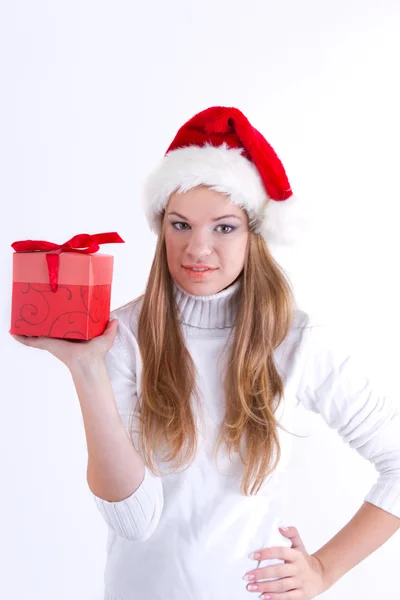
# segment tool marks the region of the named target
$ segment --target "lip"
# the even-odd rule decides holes
[[[202,279],[211,275],[216,269],[217,268],[210,267],[206,265],[193,265],[194,268],[206,268],[209,270],[203,271],[192,271],[189,265],[183,265],[183,268],[185,272],[190,278],[201,279]]]
[[[181,266],[183,266],[183,268],[207,268],[211,270],[215,270],[215,267],[205,264],[186,264]]]

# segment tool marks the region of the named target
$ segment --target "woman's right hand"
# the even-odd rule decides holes
[[[105,356],[113,345],[118,328],[118,319],[114,319],[109,321],[102,335],[98,336],[89,340],[74,340],[45,337],[25,336],[10,334],[17,341],[25,345],[40,349],[46,350],[52,354],[63,363],[71,370],[75,367],[105,360]]]

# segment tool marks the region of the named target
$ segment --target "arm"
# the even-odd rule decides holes
[[[297,395],[300,402],[305,408],[321,415],[330,428],[336,429],[341,438],[373,465],[378,473],[375,483],[364,497],[364,504],[347,525],[327,543],[314,554],[319,560],[331,585],[344,574],[377,549],[398,530],[400,522],[400,406],[393,398],[377,390],[361,365],[344,347],[341,332],[335,334],[331,328],[324,326],[309,326],[304,329],[304,368]]]
[[[88,449],[87,481],[95,502],[107,525],[118,535],[132,541],[145,540],[153,533],[157,526],[163,509],[163,496],[162,479],[156,476],[145,466],[142,456],[134,446],[129,434],[130,428],[129,417],[134,409],[137,401],[136,390],[136,362],[135,358],[138,353],[137,343],[130,328],[119,318],[118,331],[112,347],[107,353],[104,360],[81,366],[76,365],[70,369],[81,407]]]
[[[73,381],[77,391],[83,416],[88,452],[88,458],[87,479],[89,487],[93,494],[110,502],[119,502],[131,496],[138,488],[143,481],[145,472],[143,459],[130,441],[117,410],[105,362],[101,362],[78,366],[71,370]]]
[[[359,455],[373,464],[378,474],[376,481],[363,499],[400,518],[400,405],[391,397],[377,390],[357,358],[351,355],[344,346],[339,333],[335,334],[331,328],[322,325],[306,327],[304,333],[303,357],[304,363],[302,378],[297,393],[297,397],[302,406],[320,415],[329,427],[336,430],[344,442],[357,451]]]
[[[400,518],[366,501],[354,516],[336,535],[317,551],[313,554],[319,561],[322,567],[324,578],[327,584],[327,588],[331,586],[344,575],[380,547],[397,532],[400,527]]]

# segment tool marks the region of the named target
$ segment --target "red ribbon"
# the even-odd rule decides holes
[[[12,248],[17,252],[23,252],[42,251],[47,252],[46,257],[48,268],[50,284],[53,292],[57,291],[59,268],[59,255],[63,252],[76,252],[88,254],[97,252],[100,248],[100,244],[113,243],[125,243],[118,233],[114,232],[106,232],[97,234],[78,234],[63,244],[59,245],[51,242],[38,240],[31,240],[17,241],[11,244]]]

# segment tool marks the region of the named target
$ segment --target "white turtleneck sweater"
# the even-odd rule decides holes
[[[285,495],[282,477],[290,457],[291,435],[278,428],[282,454],[277,469],[269,476],[256,496],[245,496],[239,491],[244,471],[237,454],[230,462],[222,444],[216,467],[212,454],[224,413],[223,372],[226,364],[220,354],[234,325],[237,295],[241,280],[218,293],[210,296],[191,296],[173,283],[185,342],[196,366],[204,420],[198,419],[199,443],[196,459],[186,471],[156,476],[146,466],[144,480],[131,496],[118,502],[110,502],[92,494],[108,528],[108,534],[104,600],[249,600],[250,594],[242,577],[248,570],[284,562],[278,558],[257,562],[248,557],[256,549],[274,546],[290,546],[290,540],[280,533],[278,527],[285,526]],[[288,432],[294,432],[296,404],[321,415],[329,426],[336,429],[345,442],[376,466],[379,475],[364,499],[400,518],[400,412],[393,400],[373,390],[370,381],[353,357],[335,343],[327,327],[313,324],[309,315],[297,309],[289,335],[275,351],[275,363],[283,379],[285,392],[276,416]],[[141,303],[137,302],[112,311],[111,318],[119,318],[118,332],[113,346],[105,357],[116,404],[127,432],[133,424],[133,442],[138,449],[138,417],[129,420],[140,396],[141,361],[137,339],[138,317]],[[163,471],[169,471],[168,464],[157,461]]]

